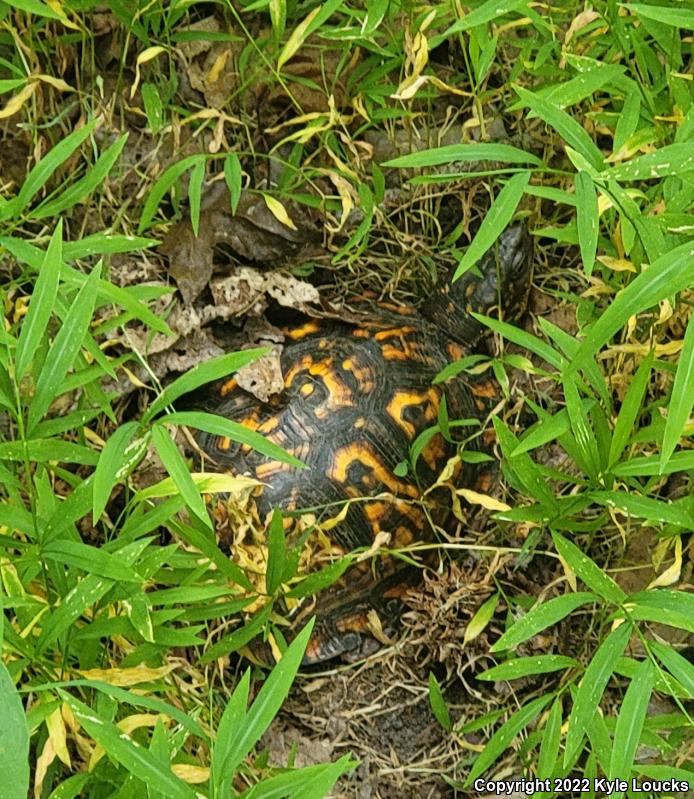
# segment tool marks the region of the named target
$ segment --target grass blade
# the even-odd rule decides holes
[[[205,384],[226,376],[268,352],[269,347],[260,347],[226,354],[200,364],[182,375],[167,386],[159,397],[152,403],[143,416],[143,424],[148,423],[155,416],[180,397]]]
[[[553,532],[552,536],[558,553],[569,565],[586,585],[591,590],[613,604],[621,604],[627,599],[627,595],[611,578],[574,544],[566,539],[558,533]]]
[[[553,697],[551,693],[531,701],[510,717],[492,737],[475,761],[464,785],[469,786],[473,781],[487,770],[503,753],[510,745],[516,736],[534,720]]]
[[[640,663],[626,691],[615,726],[614,739],[609,770],[610,779],[620,778],[626,780],[630,777],[638,744],[644,724],[654,682],[655,672],[652,662],[647,658]],[[617,797],[624,795],[618,792]]]
[[[190,474],[188,467],[169,433],[163,425],[157,425],[152,428],[152,441],[168,473],[179,490],[187,506],[207,527],[212,527],[204,501]]]
[[[121,136],[106,150],[102,153],[92,167],[83,178],[70,186],[57,197],[51,200],[42,203],[33,211],[29,213],[30,218],[41,219],[50,216],[56,216],[75,205],[88,196],[103,183],[120,155],[128,137],[127,133]]]
[[[564,141],[580,154],[597,171],[602,170],[604,165],[602,153],[579,122],[558,107],[552,102],[518,86],[513,86],[523,104],[529,107],[532,112],[554,128]]]
[[[234,738],[238,733],[238,729],[246,724],[248,699],[250,686],[250,669],[247,669],[236,686],[228,702],[217,727],[215,740],[211,756],[211,791],[212,797],[222,797],[231,795],[231,786],[234,774],[230,771],[223,768],[224,763],[231,749]]]
[[[163,198],[176,182],[187,170],[196,165],[202,160],[207,160],[204,155],[195,154],[187,157],[167,168],[159,178],[151,190],[143,207],[138,229],[139,234],[151,226],[155,214]]]
[[[586,275],[591,276],[593,269],[597,250],[599,219],[597,195],[591,176],[587,172],[579,171],[576,176],[575,183],[577,210],[577,223],[580,251]]]
[[[55,302],[57,294],[62,256],[62,220],[59,220],[52,236],[32,292],[31,301],[18,338],[16,353],[16,380],[20,383],[28,369],[46,331]]]
[[[561,669],[574,668],[580,666],[579,662],[572,657],[557,655],[541,655],[535,656],[514,658],[499,665],[490,668],[480,674],[476,675],[477,679],[485,681],[510,680],[522,678],[531,675],[550,673]]]
[[[223,771],[230,774],[234,773],[243,760],[259,740],[279,710],[287,696],[300,665],[313,628],[313,618],[301,631],[287,649],[266,680],[248,711],[246,724],[237,726],[235,734],[230,742],[223,766]]]
[[[477,233],[460,262],[452,279],[455,280],[475,265],[487,251],[493,247],[515,213],[530,178],[530,172],[522,171],[510,178],[495,199],[484,218]]]
[[[572,360],[565,368],[565,374],[569,374],[581,368],[621,329],[627,324],[629,318],[658,303],[663,299],[688,287],[694,282],[694,242],[687,242],[664,254],[654,262],[615,297],[613,301],[591,328]]]
[[[569,728],[567,733],[564,762],[565,766],[571,762],[580,746],[587,728],[591,722],[606,686],[613,672],[617,661],[623,653],[631,634],[631,625],[625,622],[610,633],[600,646],[587,668],[576,695],[568,724]]]
[[[690,698],[694,699],[694,665],[670,646],[667,646],[656,641],[650,641],[649,646],[655,655],[680,684],[689,694]]]
[[[684,341],[669,401],[666,424],[661,449],[660,473],[662,474],[668,463],[680,438],[683,434],[694,404],[694,315],[689,320],[684,337]]]
[[[647,357],[642,361],[629,385],[617,418],[611,441],[608,459],[608,469],[612,468],[619,460],[626,447],[635,422],[640,412],[647,387],[655,354],[651,351]]]
[[[127,449],[138,427],[137,421],[130,421],[119,427],[108,440],[102,451],[94,474],[93,489],[92,518],[95,525],[103,512],[110,497],[111,492],[117,481],[117,475],[124,463]]]
[[[70,134],[50,150],[36,165],[27,176],[17,196],[0,210],[0,221],[13,216],[19,216],[34,197],[41,189],[50,177],[92,133],[98,122],[94,119],[78,130]]]
[[[100,717],[95,710],[74,697],[63,689],[58,689],[58,693],[70,707],[76,718],[84,729],[97,743],[101,745],[110,758],[121,764],[125,769],[147,785],[153,791],[159,791],[174,799],[196,799],[195,791],[173,774],[169,764],[135,742],[131,737],[105,718]]]
[[[272,442],[267,440],[263,435],[229,419],[210,413],[195,411],[182,411],[169,414],[164,419],[167,423],[186,426],[201,430],[215,436],[221,436],[249,446],[269,458],[286,463],[298,468],[307,468],[304,463],[288,453],[282,448]]]
[[[29,734],[24,709],[18,692],[4,662],[0,661],[0,766],[3,776],[0,792],[2,799],[26,799],[29,792],[30,769],[29,764]]]
[[[199,230],[201,203],[201,197],[205,174],[205,160],[198,161],[191,172],[188,189],[189,207],[191,224],[194,236],[198,236]]]
[[[48,353],[40,375],[37,380],[35,393],[29,406],[27,427],[29,435],[46,412],[54,399],[62,393],[62,383],[68,371],[72,366],[79,351],[83,345],[91,321],[96,299],[97,284],[100,277],[100,265],[96,265],[75,298],[68,311]]]
[[[273,595],[280,586],[284,571],[286,554],[286,546],[282,512],[278,508],[274,508],[272,518],[269,526],[268,545],[268,557],[266,573],[266,590],[268,594]]]
[[[543,163],[535,156],[511,145],[488,143],[479,143],[470,144],[464,144],[448,145],[424,150],[395,158],[383,163],[382,166],[396,168],[421,168],[449,164],[455,162],[468,162],[477,163],[483,161],[495,161],[507,163],[519,163],[539,166]]]
[[[598,595],[588,592],[576,592],[551,599],[546,602],[534,606],[528,613],[513,624],[490,649],[492,653],[512,648],[534,636],[539,632],[561,620],[581,606],[598,601]]]

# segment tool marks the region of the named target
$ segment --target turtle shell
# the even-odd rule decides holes
[[[437,431],[421,448],[414,473],[401,468],[419,436],[437,425],[444,398],[447,418],[471,420],[464,434],[474,439],[487,406],[488,384],[458,379],[434,385],[434,379],[448,363],[463,356],[465,348],[445,338],[444,334],[410,308],[378,305],[376,318],[356,325],[312,320],[284,331],[287,340],[281,357],[285,391],[269,402],[262,402],[237,386],[233,378],[208,388],[203,407],[262,434],[307,465],[304,470],[266,457],[248,447],[224,438],[201,432],[196,437],[202,449],[220,465],[235,472],[249,474],[266,485],[257,503],[262,516],[276,506],[287,512],[307,508],[325,516],[336,516],[347,500],[352,500],[343,521],[330,532],[335,543],[346,551],[370,545],[380,531],[391,533],[391,545],[399,547],[428,536],[429,525],[420,501],[422,491],[431,486],[458,446]],[[461,475],[461,481],[471,482],[473,475]]]

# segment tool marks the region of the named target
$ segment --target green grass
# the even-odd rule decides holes
[[[287,648],[279,599],[303,596],[337,579],[351,561],[344,559],[308,576],[297,576],[301,547],[287,547],[279,519],[271,525],[264,583],[221,552],[203,493],[247,494],[251,486],[236,477],[194,474],[174,440],[184,425],[228,437],[284,459],[265,439],[209,414],[171,412],[180,395],[239,368],[260,353],[246,350],[203,363],[163,388],[151,380],[147,408],[129,415],[114,382],[132,379],[148,358],[121,335],[136,325],[149,336],[173,334],[158,304],[174,291],[162,281],[119,284],[116,267],[126,259],[149,264],[173,223],[185,219],[199,232],[210,179],[225,181],[234,212],[244,191],[261,197],[281,224],[302,204],[320,214],[331,258],[329,269],[337,287],[364,286],[403,296],[420,295],[442,265],[461,273],[474,266],[512,217],[526,217],[538,242],[537,289],[570,312],[570,333],[538,314],[532,331],[489,318],[483,320],[511,349],[489,364],[503,386],[508,407],[493,419],[510,509],[493,513],[501,530],[526,529],[523,558],[547,549],[557,565],[554,580],[540,599],[503,587],[476,611],[468,641],[497,619],[505,629],[490,648],[495,664],[475,678],[521,686],[492,713],[458,720],[434,674],[428,683],[434,715],[453,736],[482,735],[483,751],[460,750],[459,789],[504,763],[516,774],[539,777],[694,778],[691,744],[694,669],[681,642],[694,632],[691,562],[694,376],[694,82],[692,78],[694,15],[686,3],[577,3],[477,2],[426,6],[381,2],[163,4],[112,2],[106,19],[86,0],[0,2],[0,124],[7,142],[0,179],[0,259],[5,322],[0,331],[0,598],[0,761],[3,797],[39,797],[220,796],[324,796],[353,765],[349,758],[306,768],[270,766],[256,746],[290,690],[307,639],[303,633]],[[249,701],[250,686],[263,680],[262,672],[227,668],[227,657],[264,630],[285,655]],[[620,586],[621,556],[644,535],[657,576],[631,593]],[[528,655],[527,643],[561,623],[586,632],[578,648]],[[137,476],[155,457],[163,464],[158,480],[143,488]],[[223,104],[210,103],[213,70],[227,81]],[[650,697],[667,697],[672,713],[648,715]],[[312,274],[319,267],[309,261],[290,264],[298,275]],[[214,53],[196,77],[191,67],[201,51]],[[519,403],[528,422],[518,427],[508,409]],[[559,467],[542,457],[550,446],[563,453]],[[529,677],[541,680],[541,692],[522,691]],[[453,203],[458,218],[444,226],[446,203]],[[446,372],[481,368],[469,359]],[[656,753],[647,763],[638,756],[643,744]],[[261,182],[272,161],[278,178]],[[374,140],[387,154],[376,160]],[[215,25],[192,25],[212,15]]]

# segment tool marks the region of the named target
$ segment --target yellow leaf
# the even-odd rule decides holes
[[[52,76],[44,74],[39,74],[34,77],[38,80],[46,83],[61,91],[75,91],[75,89],[67,83],[61,79],[56,78]]]
[[[167,50],[161,46],[154,46],[146,49],[137,57],[136,66],[135,79],[131,87],[130,94],[130,100],[134,97],[140,82],[140,69],[141,65],[150,61]]]
[[[58,14],[62,23],[67,27],[74,30],[83,30],[80,26],[71,21],[66,15],[61,3],[56,0],[45,0],[47,5],[57,14]]]
[[[191,477],[202,493],[228,493],[236,495],[242,494],[262,485],[259,481],[248,477],[226,474],[204,473],[192,473]],[[171,477],[165,479],[139,492],[137,496],[138,500],[163,497],[176,495],[179,491]]]
[[[157,668],[151,668],[142,665],[128,668],[98,669],[91,669],[78,672],[86,679],[102,681],[110,685],[125,687],[134,685],[139,683],[157,680],[165,676],[175,669],[175,665],[169,665]]]
[[[56,756],[50,736],[45,743],[42,751],[36,762],[34,777],[34,795],[35,799],[41,799],[43,792],[43,783],[48,769]]]
[[[286,226],[294,230],[298,230],[295,224],[288,214],[282,203],[275,198],[267,194],[263,194],[263,197],[268,208],[276,219]]]
[[[226,64],[231,53],[231,49],[228,49],[223,51],[215,60],[207,75],[207,82],[211,84],[216,82],[219,78]]]
[[[71,761],[67,745],[67,737],[65,723],[60,708],[56,708],[46,719],[46,724],[49,738],[51,741],[53,750],[57,756],[63,763],[69,767],[71,766]]]
[[[310,12],[306,18],[293,30],[290,36],[278,58],[277,69],[280,70],[285,63],[298,51],[303,44],[307,35],[307,31],[312,21],[322,10],[322,6],[319,6]]]
[[[210,774],[210,769],[206,767],[180,763],[171,765],[172,772],[180,779],[189,784],[198,784],[206,782],[209,778]]]
[[[29,82],[15,95],[8,101],[4,108],[0,109],[0,119],[11,117],[20,110],[35,91],[37,86],[37,82]]]
[[[267,638],[268,643],[270,647],[272,655],[276,663],[279,663],[282,658],[282,653],[278,645],[275,637],[272,633],[268,633]]]
[[[390,646],[394,644],[393,640],[388,637],[383,630],[381,621],[375,609],[371,608],[367,613],[367,628],[369,632],[377,641],[386,646]]]
[[[344,178],[336,172],[332,170],[324,170],[328,177],[335,187],[340,198],[342,210],[338,227],[329,227],[331,232],[336,233],[340,231],[344,226],[354,206],[353,197],[353,189],[350,183]]]
[[[480,635],[487,626],[493,616],[499,601],[499,594],[495,593],[480,606],[467,626],[464,635],[463,642],[463,646],[473,640]]]
[[[635,273],[637,271],[633,263],[627,259],[618,258],[607,256],[598,256],[597,260],[610,269],[617,272],[621,272],[626,271]]]
[[[575,572],[571,566],[562,556],[557,553],[557,556],[564,570],[567,581],[572,590],[575,592],[577,591],[577,581]]]
[[[681,536],[675,536],[675,557],[673,563],[647,586],[647,590],[659,587],[663,587],[672,585],[680,579],[682,566],[682,545]]]
[[[488,495],[484,494],[468,489],[461,489],[456,492],[471,504],[480,505],[488,510],[495,511],[507,511],[512,508],[510,506]]]

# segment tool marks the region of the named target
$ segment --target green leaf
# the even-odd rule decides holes
[[[495,762],[511,744],[517,735],[535,719],[552,698],[552,694],[547,694],[531,701],[510,717],[492,737],[475,761],[465,782],[465,786],[469,786]]]
[[[599,217],[597,196],[592,178],[587,172],[579,171],[575,178],[575,184],[577,211],[577,223],[580,251],[586,275],[591,276],[593,269],[596,255],[599,227]]]
[[[513,11],[527,8],[528,0],[487,0],[455,22],[443,33],[433,38],[429,45],[431,49],[449,38],[463,31],[494,21],[498,21],[500,17]]]
[[[141,583],[142,579],[133,569],[123,562],[119,555],[109,553],[102,549],[85,544],[81,542],[66,540],[58,540],[49,543],[41,549],[41,554],[44,559],[76,567],[90,574],[117,581]]]
[[[551,708],[547,719],[542,737],[538,759],[537,772],[538,779],[547,779],[552,777],[556,768],[558,759],[561,739],[562,715],[562,697],[558,694]]]
[[[419,168],[444,165],[461,162],[499,161],[497,162],[531,164],[539,166],[543,163],[535,156],[520,149],[509,145],[488,143],[470,144],[464,144],[448,145],[407,154],[384,162],[381,166],[393,168]]]
[[[194,236],[197,237],[199,232],[201,197],[205,174],[205,161],[203,160],[195,164],[191,173],[188,189],[188,193],[191,224]]]
[[[614,334],[623,328],[631,317],[656,304],[663,299],[688,287],[694,282],[694,242],[687,242],[665,253],[640,274],[624,289],[618,293],[611,303],[591,328],[575,355],[565,368],[565,374],[569,374],[581,368],[596,355],[600,348],[610,340]]]
[[[486,681],[509,680],[517,679],[531,675],[550,673],[562,669],[579,667],[580,663],[572,657],[557,655],[541,655],[537,656],[521,657],[509,660],[499,665],[486,670],[480,674],[476,675],[477,679]]]
[[[222,416],[198,411],[183,411],[181,412],[174,412],[161,419],[167,423],[191,427],[208,433],[212,435],[225,437],[243,444],[246,444],[267,457],[274,459],[298,468],[306,468],[306,464],[296,458],[274,443],[269,441],[261,434]]]
[[[603,156],[599,149],[579,122],[552,102],[518,86],[513,86],[523,104],[529,107],[533,113],[555,129],[564,141],[584,158],[594,170],[599,171],[603,168]]]
[[[163,425],[156,425],[151,430],[152,441],[169,475],[174,482],[189,509],[208,527],[212,526],[204,501],[190,474],[188,467],[169,433]]]
[[[616,604],[622,604],[627,598],[625,592],[598,566],[574,544],[556,532],[551,532],[558,553],[570,566],[589,589],[609,602]]]
[[[686,172],[694,171],[694,154],[689,143],[674,143],[660,148],[650,153],[645,154],[624,162],[605,170],[605,177],[621,182],[650,180],[671,175],[680,175]]]
[[[613,152],[618,153],[626,144],[629,139],[637,130],[640,118],[641,106],[641,97],[639,87],[634,83],[633,90],[625,93],[623,106],[618,118],[614,137],[613,148]]]
[[[234,774],[239,766],[262,736],[285,701],[300,665],[313,628],[313,618],[301,631],[287,649],[266,680],[248,711],[245,724],[236,726],[223,761],[222,771],[227,774]]]
[[[273,595],[280,586],[285,565],[286,551],[286,545],[282,514],[279,508],[274,508],[269,528],[268,547],[268,559],[266,573],[266,590],[268,594]]]
[[[109,499],[112,491],[118,480],[118,474],[126,461],[128,447],[138,428],[138,422],[130,421],[120,426],[111,436],[103,448],[94,474],[92,514],[93,524],[96,524],[104,510]]]
[[[310,574],[299,583],[286,593],[285,597],[294,598],[299,598],[315,594],[337,581],[353,562],[353,556],[349,554],[317,572]]]
[[[618,778],[626,780],[630,777],[639,741],[643,727],[653,687],[655,674],[652,662],[647,657],[639,664],[638,668],[625,693],[616,723],[609,772],[610,779]]]
[[[490,649],[492,653],[512,648],[559,621],[581,606],[598,601],[598,596],[588,592],[576,592],[551,599],[546,602],[534,606],[528,613],[513,624]]]
[[[18,692],[4,662],[0,661],[0,766],[3,776],[0,786],[0,799],[25,799],[29,793],[30,770],[29,763],[29,733],[23,706]]]
[[[694,11],[687,8],[676,8],[665,6],[634,3],[624,4],[620,2],[620,6],[624,7],[631,12],[635,12],[640,16],[671,26],[694,30]]]
[[[630,613],[636,618],[644,618],[680,627],[682,629],[694,632],[694,594],[666,589],[659,589],[655,590],[646,590],[631,596],[628,608]]]
[[[682,436],[694,404],[694,315],[688,323],[667,410],[667,419],[661,449],[661,475],[665,468],[679,440]]]
[[[196,154],[187,157],[169,167],[164,171],[150,191],[142,211],[138,232],[141,233],[151,226],[154,215],[164,197],[181,176],[189,169],[195,166],[202,161],[204,163],[207,159],[206,155]]]
[[[127,140],[129,134],[125,133],[116,140],[97,160],[84,177],[73,184],[53,199],[45,201],[27,215],[32,219],[41,219],[51,216],[56,216],[75,205],[90,195],[93,191],[101,186],[110,172],[113,166],[118,159]]]
[[[428,684],[428,690],[429,702],[433,713],[436,719],[443,728],[449,732],[453,729],[449,711],[438,681],[433,673],[429,671]]]
[[[143,416],[142,423],[146,424],[155,416],[180,397],[205,384],[226,376],[268,352],[268,347],[261,347],[229,353],[209,360],[194,367],[169,384],[150,406]]]
[[[252,619],[218,641],[207,649],[198,661],[202,664],[209,663],[220,657],[224,657],[246,645],[263,630],[271,615],[273,607],[270,603]]]
[[[592,427],[584,406],[579,395],[574,374],[562,380],[566,405],[574,440],[589,476],[597,482],[600,471],[600,460],[595,433]]]
[[[661,457],[655,455],[632,458],[614,467],[612,471],[615,476],[652,476],[686,471],[694,469],[694,450],[676,451],[671,457],[663,470]]]
[[[601,644],[586,670],[574,700],[574,704],[569,718],[564,760],[565,767],[571,762],[580,746],[587,728],[591,722],[606,686],[614,670],[615,665],[625,649],[631,634],[631,625],[625,622],[610,633]]]
[[[13,217],[18,217],[34,197],[43,187],[51,176],[93,132],[99,120],[94,119],[78,130],[71,133],[51,149],[34,167],[27,176],[17,196],[11,200],[4,206],[0,206],[0,221]]]
[[[530,178],[530,172],[522,171],[510,178],[497,196],[484,217],[477,233],[460,262],[453,276],[454,281],[476,264],[486,252],[494,246],[502,233],[508,225],[516,211]]]
[[[35,393],[30,403],[27,424],[27,433],[30,435],[55,398],[61,394],[62,383],[68,371],[72,366],[78,353],[83,345],[89,328],[95,304],[97,283],[100,278],[100,265],[96,265],[92,271],[72,303],[59,329],[49,350],[37,381]]]
[[[229,152],[226,157],[224,163],[224,174],[225,180],[230,196],[230,204],[232,215],[236,213],[242,190],[242,168],[237,154],[233,152]]]
[[[67,463],[74,463],[90,465],[96,465],[98,458],[97,453],[90,448],[64,440],[53,438],[47,439],[31,439],[0,443],[0,460],[45,462],[50,461],[61,461]]]
[[[688,499],[671,502],[635,494],[631,494],[621,491],[593,491],[590,495],[597,503],[614,508],[619,508],[633,516],[645,519],[652,523],[671,524],[681,528],[694,528],[694,514],[688,505]]]
[[[163,792],[172,799],[195,799],[197,793],[184,782],[173,774],[169,763],[159,758],[152,752],[144,748],[114,724],[105,718],[99,716],[95,710],[74,697],[64,689],[58,689],[59,695],[70,707],[82,727],[97,743],[101,745],[109,757],[123,766],[127,771],[146,784],[151,790]]]
[[[654,654],[689,694],[690,698],[694,699],[694,665],[670,646],[667,646],[656,641],[649,641],[649,646]]]
[[[331,790],[339,778],[357,765],[356,761],[350,760],[350,755],[345,755],[335,762],[312,766],[307,766],[281,773],[276,776],[267,778],[239,796],[239,799],[305,799],[322,799],[332,794]]]
[[[15,373],[18,384],[26,373],[45,334],[54,306],[57,294],[62,258],[62,220],[59,220],[52,236],[37,278],[34,285],[28,310],[23,322],[17,343]]]
[[[247,722],[247,709],[250,684],[250,669],[246,669],[231,695],[217,727],[216,734],[211,756],[211,768],[210,775],[211,779],[212,797],[222,797],[230,795],[234,775],[233,771],[225,771],[224,763],[230,752],[234,739],[238,733],[239,729],[244,727]]]
[[[654,354],[652,350],[647,357],[642,361],[628,386],[617,420],[612,437],[608,459],[608,468],[612,468],[619,460],[627,445],[633,429],[634,424],[642,408],[644,396],[647,388],[654,359]]]

